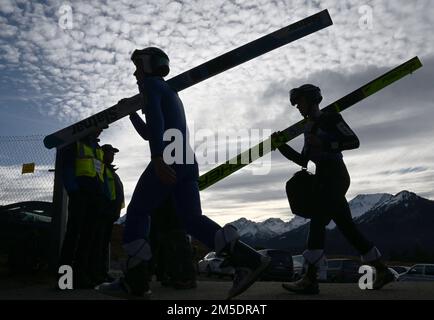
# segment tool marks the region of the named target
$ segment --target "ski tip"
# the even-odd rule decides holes
[[[44,145],[47,149],[51,149],[60,145],[63,143],[63,140],[59,139],[52,135],[47,135],[43,140]]]
[[[419,66],[417,67],[422,67],[423,65],[418,56],[416,56],[413,58],[411,59],[416,61],[414,62]]]
[[[410,74],[411,74],[415,71],[423,66],[423,65],[418,56],[416,56],[404,63],[403,64],[402,66],[406,65],[409,70]]]
[[[333,25],[333,22],[329,12],[328,9],[326,9],[318,13],[321,15],[321,19],[324,24],[330,26],[328,25]]]
[[[50,149],[54,146],[51,145],[49,136],[46,136],[43,140],[44,146],[49,149]]]

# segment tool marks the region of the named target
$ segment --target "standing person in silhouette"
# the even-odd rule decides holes
[[[303,254],[307,265],[307,272],[299,281],[283,284],[284,288],[292,292],[308,294],[319,294],[319,288],[317,278],[318,267],[324,258],[324,248],[326,225],[332,220],[350,243],[361,255],[362,262],[373,266],[376,270],[376,276],[373,285],[373,289],[379,289],[395,279],[382,260],[379,250],[360,233],[352,219],[351,212],[345,196],[350,184],[350,177],[342,157],[342,151],[359,148],[359,139],[345,122],[340,114],[336,112],[324,112],[319,109],[319,105],[322,100],[321,89],[309,83],[290,91],[290,101],[307,121],[304,136],[304,146],[301,154],[286,144],[278,148],[282,155],[306,169],[309,160],[314,162],[316,167],[315,173],[317,184],[317,198],[311,200],[317,202],[318,213],[311,218],[307,247]]]
[[[92,278],[95,279],[97,284],[107,281],[113,280],[109,274],[110,245],[113,225],[120,217],[120,213],[124,206],[124,191],[122,182],[113,163],[115,155],[120,150],[109,144],[104,144],[101,148],[104,153],[103,161],[105,166],[104,171],[104,198],[103,209],[97,220],[94,230],[95,238],[92,244],[91,265]]]
[[[151,161],[139,179],[127,209],[123,246],[128,256],[124,277],[112,285],[100,285],[99,290],[106,291],[117,288],[131,295],[150,298],[149,273],[149,266],[152,255],[149,239],[150,215],[169,198],[173,201],[176,213],[182,222],[184,228],[187,232],[219,254],[226,252],[236,271],[233,285],[228,294],[228,299],[239,295],[252,285],[270,263],[270,258],[262,255],[241,241],[237,229],[230,225],[221,227],[215,222],[202,214],[198,183],[198,165],[188,140],[186,119],[183,104],[178,95],[163,78],[169,73],[169,58],[160,48],[149,47],[142,50],[135,50],[131,58],[136,67],[135,75],[143,103],[143,112],[146,118],[146,124],[140,117],[136,117],[134,127],[142,137],[148,137],[151,154]],[[168,156],[166,148],[171,142],[177,145]],[[170,142],[163,138],[165,132],[176,138]],[[175,158],[170,157],[174,151]]]
[[[103,210],[104,184],[104,173],[105,167],[103,159],[104,153],[100,146],[98,137],[101,133],[103,129],[99,129],[76,142],[69,145],[64,148],[61,155],[62,163],[61,169],[63,178],[64,186],[68,194],[68,218],[66,231],[63,243],[59,262],[59,266],[64,265],[69,265],[73,267],[74,273],[73,281],[75,289],[86,289],[93,288],[97,283],[91,276],[91,250],[94,239],[94,229],[98,218]]]

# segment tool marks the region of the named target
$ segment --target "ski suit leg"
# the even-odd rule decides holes
[[[333,215],[333,220],[336,224],[336,225],[347,240],[360,254],[364,255],[373,248],[373,244],[365,238],[365,237],[359,230],[354,222],[352,218],[350,209],[348,203],[344,196],[342,200],[341,198],[340,210],[335,212],[337,213]]]
[[[326,231],[326,227],[330,221],[344,212],[342,208],[342,199],[345,199],[345,195],[350,185],[350,177],[343,162],[339,163],[328,162],[330,163],[322,163],[317,165],[316,175],[318,183],[318,191],[317,196],[318,206],[318,214],[311,219],[308,240],[308,250],[324,249]]]
[[[371,250],[373,248],[373,244],[366,239],[358,229],[353,220],[349,206],[345,196],[350,184],[350,177],[344,163],[343,162],[339,162],[330,166],[325,170],[321,170],[320,176],[321,190],[321,205],[324,209],[323,217],[324,215],[326,218],[322,238],[324,242],[325,230],[325,226],[327,225],[330,218],[336,223],[336,225],[347,240],[359,253],[364,254]]]
[[[177,183],[177,184],[173,192],[173,198],[176,212],[180,218],[188,234],[190,234],[197,239],[207,245],[210,249],[214,249],[215,244],[214,243],[215,234],[221,227],[215,222],[206,216],[202,215],[198,183],[196,179],[186,179]]]
[[[327,223],[325,223],[323,219],[315,217],[311,219],[309,226],[308,239],[307,248],[310,250],[324,249],[325,237],[326,227]]]
[[[197,178],[187,170],[176,168],[177,178],[177,183],[173,186],[169,186],[162,184],[156,175],[151,164],[141,176],[138,182],[132,198],[127,210],[127,214],[126,225],[124,235],[124,245],[140,239],[146,239],[149,234],[150,216],[154,210],[158,208],[169,195],[171,196],[174,201],[176,213],[180,218],[187,231],[196,238],[211,248],[214,248],[214,237],[215,233],[220,227],[219,225],[207,217],[202,215]]]
[[[137,184],[127,210],[125,229],[123,239],[124,247],[129,244],[141,239],[147,239],[149,235],[150,221],[150,216],[155,209],[161,205],[165,198],[169,195],[171,187],[163,184],[156,175],[152,164],[150,164],[142,174]]]

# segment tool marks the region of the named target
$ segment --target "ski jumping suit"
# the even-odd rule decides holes
[[[175,150],[175,157],[179,157],[179,152],[183,152],[181,161],[176,160],[174,164],[170,165],[176,172],[176,183],[172,185],[166,185],[161,182],[154,169],[154,164],[151,162],[140,177],[127,210],[126,224],[123,241],[125,250],[129,256],[135,256],[141,260],[147,261],[152,257],[148,241],[151,214],[162,205],[163,201],[171,197],[175,206],[176,213],[180,218],[187,232],[205,244],[210,248],[214,248],[214,236],[221,227],[216,223],[202,214],[198,185],[198,166],[193,152],[189,144],[184,109],[182,102],[175,91],[160,77],[147,77],[139,86],[140,91],[144,98],[145,104],[142,110],[146,118],[146,125],[138,115],[132,115],[130,118],[139,134],[143,137],[148,137],[152,158],[162,156],[165,147],[172,142],[163,140],[163,134],[169,129],[175,129],[182,134],[175,139],[182,139],[181,150]]]
[[[318,265],[323,257],[326,225],[332,220],[352,246],[357,249],[362,256],[363,261],[373,261],[380,257],[379,251],[360,233],[352,219],[351,212],[345,195],[350,185],[350,177],[346,168],[341,151],[359,148],[359,139],[345,122],[340,114],[335,112],[322,112],[320,116],[307,124],[305,131],[305,143],[301,154],[296,151],[286,144],[279,147],[279,151],[287,158],[305,168],[309,160],[313,161],[316,166],[315,175],[317,179],[318,187],[317,199],[318,203],[319,214],[311,219],[308,240],[308,250],[305,251],[304,256],[309,263]],[[306,143],[306,137],[309,133],[314,135],[323,143],[320,151]]]

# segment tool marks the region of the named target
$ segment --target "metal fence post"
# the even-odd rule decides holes
[[[67,217],[67,195],[63,185],[62,172],[61,165],[62,167],[62,149],[56,149],[55,173],[54,177],[53,200],[53,212],[51,226],[52,233],[50,265],[50,269],[56,272],[59,257],[66,229]]]

